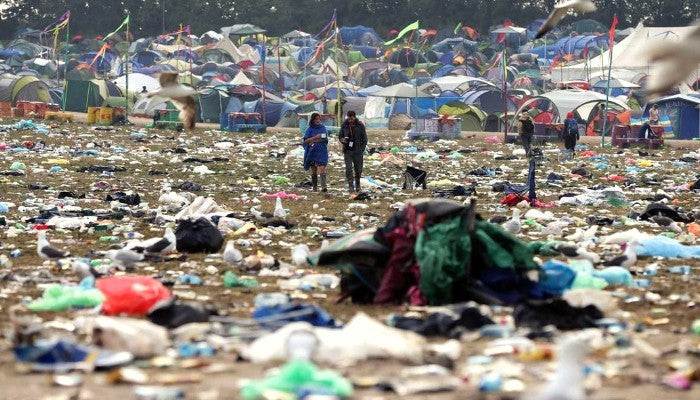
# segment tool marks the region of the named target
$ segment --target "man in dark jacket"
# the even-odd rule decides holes
[[[346,177],[348,184],[348,190],[352,193],[354,188],[355,192],[360,192],[360,183],[363,167],[363,159],[364,153],[367,143],[367,136],[364,124],[358,120],[354,111],[348,111],[346,120],[343,123],[340,130],[339,139],[343,147]],[[353,168],[354,170],[354,186],[353,183]]]
[[[518,131],[521,141],[527,157],[531,156],[530,155],[531,149],[531,143],[534,133],[534,125],[531,118],[529,113],[527,111],[523,111],[518,121]]]

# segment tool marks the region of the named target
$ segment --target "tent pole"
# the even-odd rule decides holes
[[[66,26],[66,40],[64,50],[64,65],[63,88],[62,99],[61,112],[65,112],[66,107],[67,95],[67,65],[68,51],[69,41],[70,11],[68,17],[68,22]]]
[[[335,51],[336,77],[337,88],[336,101],[336,113],[337,125],[340,126],[342,125],[341,94],[341,89],[340,78],[341,80],[340,69],[338,59],[338,53],[340,49],[339,32],[336,20],[335,25],[335,32],[336,36],[335,41]]]
[[[611,37],[610,41],[608,74],[607,81],[606,90],[605,111],[604,115],[603,128],[601,134],[601,147],[605,147],[605,135],[607,127],[608,117],[609,98],[610,92],[611,69],[612,65],[613,57],[613,38]],[[617,19],[615,14],[614,20],[616,24]]]
[[[125,98],[126,102],[125,103],[125,122],[128,123],[129,119],[129,51],[130,43],[129,36],[130,32],[129,28],[130,22],[130,13],[127,9],[126,39],[127,48],[125,55],[125,70],[126,74],[125,83],[125,91],[126,89]]]
[[[266,52],[265,39],[265,35],[263,35],[263,44],[262,71],[261,81],[262,85],[262,93],[263,97],[262,102],[262,113],[263,111],[262,120],[264,125],[266,125],[266,99],[265,76],[265,64]]]
[[[281,64],[280,51],[281,42],[281,38],[282,37],[278,38],[277,52],[278,66],[278,85],[280,93],[281,97],[284,90],[283,89],[283,81]]]

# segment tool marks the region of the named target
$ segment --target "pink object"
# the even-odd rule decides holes
[[[691,382],[689,378],[685,375],[681,374],[673,374],[663,377],[663,383],[668,386],[675,389],[680,390],[689,390],[691,387]]]
[[[488,143],[501,143],[502,141],[503,140],[499,137],[495,136],[489,136],[491,137],[486,137],[485,140]]]
[[[106,315],[145,315],[157,302],[170,298],[171,294],[169,290],[154,278],[142,276],[114,276],[98,279],[95,284],[96,288],[102,292],[105,297],[105,301],[102,305],[102,312]]]
[[[272,194],[266,194],[261,197],[268,199],[275,198],[287,199],[291,199],[295,200],[304,197],[296,194],[291,194],[284,192],[286,191],[282,191]]]
[[[0,151],[2,151],[6,150],[9,146],[5,143],[0,143]]]

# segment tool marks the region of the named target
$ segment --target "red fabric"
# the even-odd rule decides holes
[[[170,298],[171,294],[169,290],[154,278],[141,276],[112,276],[96,280],[95,287],[105,296],[105,300],[102,306],[102,312],[106,315],[144,315],[158,302]]]
[[[614,15],[613,18],[609,33],[609,46],[611,53],[614,44],[615,30],[615,28],[618,22],[616,15]]]
[[[574,118],[573,111],[572,113],[571,111],[567,113],[566,118],[568,119],[572,119]]]
[[[525,200],[529,202],[529,198],[526,196],[519,195],[514,193],[507,194],[505,198],[501,200],[500,204],[511,206],[515,206],[519,203]]]

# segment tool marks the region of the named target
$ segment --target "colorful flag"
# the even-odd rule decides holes
[[[456,35],[457,35],[463,24],[461,23],[463,22],[461,22],[457,24],[454,30],[453,34]]]
[[[401,30],[397,36],[397,37],[391,40],[384,43],[387,47],[391,45],[403,37],[409,32],[419,29],[419,21],[415,21],[414,23],[410,24]]]
[[[614,44],[615,30],[615,28],[618,22],[616,15],[614,15],[613,18],[612,24],[610,28],[609,35],[609,46],[611,53]]]
[[[127,15],[126,17],[120,25],[116,30],[106,35],[103,39],[103,41],[105,41],[111,36],[117,33],[123,28],[129,24],[130,19],[130,15]]]

